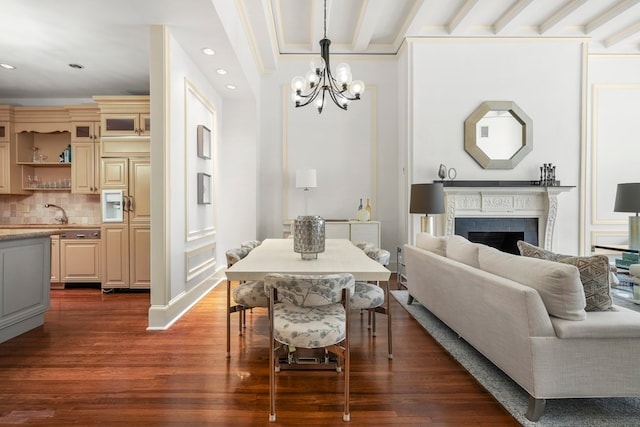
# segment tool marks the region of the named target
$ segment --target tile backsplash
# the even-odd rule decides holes
[[[100,196],[96,195],[73,194],[66,192],[34,191],[32,195],[23,196],[11,195],[0,195],[0,225],[31,224],[57,224],[55,217],[59,210],[55,208],[44,208],[45,203],[55,204],[60,206],[66,211],[70,224],[85,224],[96,225],[101,223]]]

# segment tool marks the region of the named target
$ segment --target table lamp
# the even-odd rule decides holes
[[[442,183],[425,183],[421,184],[411,184],[410,209],[410,213],[425,214],[421,219],[421,231],[433,234],[433,217],[428,215],[435,214],[440,214],[445,212],[444,199],[444,187]]]
[[[622,183],[617,185],[617,189],[614,210],[616,212],[626,212],[635,213],[635,216],[629,216],[629,248],[638,250],[640,247],[640,218],[637,213],[640,212],[640,183]]]
[[[304,212],[307,216],[307,195],[310,188],[317,188],[317,178],[315,169],[310,169],[306,170],[296,170],[296,188],[304,188]]]

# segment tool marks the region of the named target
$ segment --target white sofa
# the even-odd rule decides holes
[[[640,313],[614,305],[607,311],[585,311],[585,299],[578,269],[572,265],[504,253],[484,245],[472,243],[459,236],[438,238],[420,233],[415,245],[404,245],[409,302],[416,299],[523,388],[530,396],[526,417],[536,422],[543,413],[546,399],[640,396],[640,368],[629,365],[640,355]]]

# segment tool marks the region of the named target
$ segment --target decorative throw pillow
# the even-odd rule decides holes
[[[478,254],[479,244],[473,243],[461,236],[457,235],[452,235],[447,239],[446,253],[446,257],[479,269]]]
[[[420,248],[437,254],[442,256],[446,256],[447,238],[445,237],[437,237],[432,235],[428,233],[421,232],[416,234],[416,246]]]
[[[536,258],[540,258],[572,265],[578,268],[586,299],[586,311],[605,311],[610,309],[612,305],[612,299],[610,295],[610,267],[608,258],[603,255],[598,255],[582,257],[558,254],[546,250],[522,241],[518,241],[517,244],[520,251],[521,255]]]

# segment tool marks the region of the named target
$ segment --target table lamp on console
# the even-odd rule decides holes
[[[616,212],[622,212],[635,213],[635,216],[629,216],[629,249],[640,250],[640,216],[637,215],[640,211],[640,183],[621,183],[617,185],[617,189],[614,210]]]
[[[421,219],[421,231],[434,234],[433,217],[429,215],[437,214],[441,214],[445,212],[444,199],[444,189],[442,183],[424,183],[420,184],[411,184],[410,209],[410,213],[419,214],[425,214]]]

